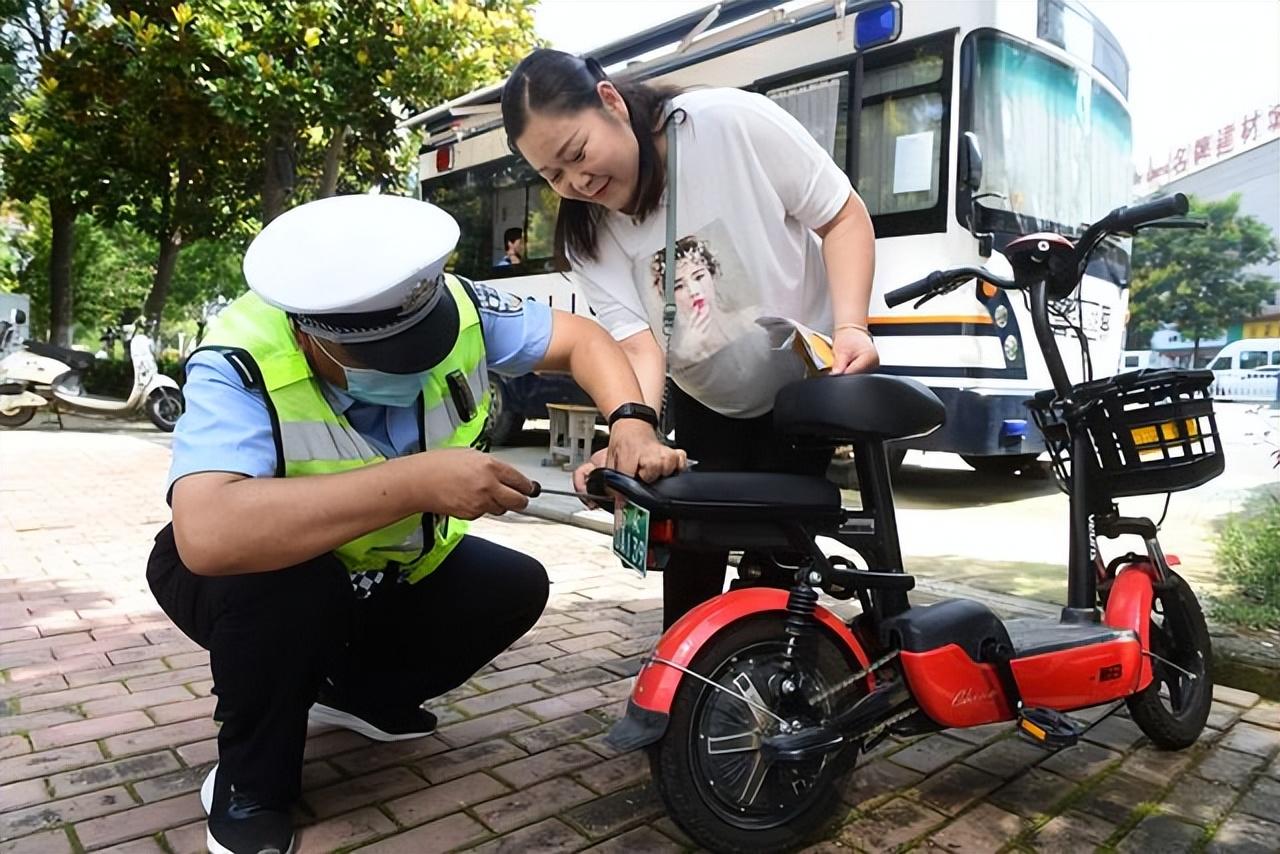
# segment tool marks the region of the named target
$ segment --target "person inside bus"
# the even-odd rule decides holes
[[[577,272],[596,317],[623,346],[640,381],[647,405],[661,407],[668,372],[676,442],[705,470],[782,471],[823,474],[830,460],[829,452],[794,448],[772,428],[774,395],[785,383],[804,377],[804,367],[792,351],[773,351],[764,330],[754,324],[692,361],[669,351],[663,324],[664,300],[652,299],[651,259],[666,246],[667,125],[675,123],[677,241],[700,240],[736,275],[719,279],[716,290],[756,316],[784,316],[834,336],[834,374],[873,371],[880,361],[866,322],[874,267],[874,233],[868,212],[847,177],[798,121],[766,97],[726,87],[683,91],[642,82],[610,80],[596,60],[541,48],[519,63],[503,88],[501,107],[510,146],[562,197],[555,234],[555,261]],[[723,589],[726,554],[674,552],[664,575],[664,618],[666,625]],[[687,349],[698,336],[711,337],[719,327],[707,318],[700,333],[695,314],[677,312],[672,338]],[[703,307],[714,314],[726,300],[707,300]],[[586,466],[574,478],[580,490],[585,483]]]
[[[535,558],[467,534],[465,519],[523,509],[534,486],[519,470],[477,450],[488,412],[488,371],[517,375],[538,369],[567,371],[613,421],[609,444],[613,464],[650,481],[683,466],[683,454],[664,446],[655,435],[656,414],[639,403],[642,392],[620,347],[594,322],[442,273],[460,235],[453,217],[424,201],[381,194],[326,198],[294,208],[269,223],[247,249],[243,268],[250,291],[223,310],[187,366],[186,412],[175,429],[170,483],[173,520],[158,533],[147,569],[148,584],[162,609],[184,633],[209,651],[217,705],[219,762],[201,788],[211,852],[293,851],[290,806],[299,794],[308,719],[349,729],[381,742],[417,738],[433,732],[437,721],[422,703],[457,687],[525,633],[540,616],[548,596],[548,576]]]
[[[494,265],[497,267],[516,266],[523,263],[525,245],[523,229],[519,227],[512,227],[505,230],[504,235],[504,256]]]

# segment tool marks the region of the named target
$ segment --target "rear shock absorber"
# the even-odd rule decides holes
[[[790,589],[786,610],[787,615],[784,624],[784,630],[787,636],[786,667],[793,674],[797,673],[796,663],[805,660],[814,648],[813,639],[817,630],[814,617],[819,599],[819,593],[805,581],[801,581]]]

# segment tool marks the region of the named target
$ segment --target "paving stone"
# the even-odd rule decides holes
[[[522,730],[511,735],[511,740],[529,752],[535,753],[600,733],[605,727],[602,722],[588,714],[580,713],[545,724]]]
[[[138,807],[111,815],[76,823],[75,831],[82,845],[91,849],[154,834],[167,828],[182,824],[204,815],[198,794],[192,794]]]
[[[163,837],[172,854],[208,854],[206,843],[206,823],[203,819],[180,827],[165,831]]]
[[[1084,781],[1102,772],[1122,756],[1119,752],[1087,742],[1081,742],[1074,746],[1057,751],[1042,762],[1038,767],[1077,781]]]
[[[1174,817],[1166,815],[1153,815],[1145,818],[1128,834],[1122,839],[1116,849],[1119,854],[1148,854],[1152,852],[1168,852],[1168,854],[1177,854],[1196,850],[1204,832],[1199,826],[1181,821]]]
[[[1112,836],[1117,829],[1116,825],[1101,818],[1082,812],[1070,811],[1053,818],[1040,829],[1032,840],[1032,844],[1039,853],[1046,854],[1075,854],[1090,847],[1089,843],[1099,845]]]
[[[964,763],[1008,780],[1033,765],[1042,761],[1050,755],[1043,749],[1028,743],[1019,738],[1010,738],[995,743],[965,758]]]
[[[28,734],[34,730],[39,730],[82,721],[82,716],[69,710],[55,709],[29,714],[0,716],[0,735],[7,735],[19,733]]]
[[[209,739],[178,747],[176,751],[180,758],[189,766],[201,765],[218,760],[218,749],[216,739]]]
[[[397,767],[342,781],[334,785],[319,789],[307,794],[305,800],[317,817],[328,818],[370,803],[375,803],[404,794],[426,788],[427,782],[407,768]]]
[[[848,784],[842,794],[842,799],[849,805],[865,810],[871,808],[878,801],[887,799],[900,791],[917,784],[924,779],[924,775],[894,764],[884,759],[876,759],[864,765],[858,765],[850,776]]]
[[[590,667],[585,669],[567,673],[563,673],[542,679],[535,683],[536,687],[549,694],[561,694],[599,685],[616,680],[618,675],[600,667]]]
[[[168,686],[147,691],[111,696],[83,703],[82,709],[87,716],[95,717],[145,709],[147,707],[193,699],[191,692],[183,686]],[[97,685],[73,690],[85,690],[89,688],[100,688],[105,686]],[[121,683],[106,683],[124,689]]]
[[[408,764],[424,758],[448,751],[451,747],[438,738],[431,737],[378,744],[347,752],[332,757],[331,762],[349,775],[360,775],[395,764]]]
[[[1213,689],[1213,700],[1244,708],[1249,708],[1257,704],[1260,698],[1258,694],[1251,692],[1233,688],[1224,685],[1214,684]]]
[[[921,773],[930,774],[973,749],[972,745],[941,735],[932,735],[914,743],[905,749],[896,752],[890,756],[890,761]]]
[[[35,779],[0,785],[0,814],[42,802],[48,799],[48,792],[43,781]]]
[[[121,683],[105,683],[60,691],[21,697],[18,701],[18,708],[24,713],[29,713],[72,706],[94,700],[128,694],[126,689]]]
[[[1084,740],[1121,752],[1125,752],[1140,742],[1144,737],[1141,731],[1132,720],[1112,715],[1102,720],[1090,728],[1083,736]]]
[[[556,819],[547,819],[537,824],[509,833],[470,850],[476,854],[523,854],[527,852],[537,852],[541,854],[558,854],[580,850],[590,844],[587,839],[564,823]]]
[[[506,786],[487,774],[477,773],[443,783],[385,803],[385,808],[400,825],[414,826],[498,797],[510,791]]]
[[[73,848],[69,837],[66,831],[59,829],[31,835],[8,842],[0,842],[0,854],[73,854]]]
[[[1178,780],[1166,796],[1162,807],[1168,813],[1202,825],[1206,825],[1216,821],[1227,811],[1236,800],[1238,793],[1232,786],[1222,783],[1214,782],[1192,775],[1188,775]]]
[[[29,741],[25,735],[9,735],[0,737],[0,759],[3,759],[31,752],[31,747]]]
[[[1244,722],[1240,722],[1231,727],[1223,736],[1219,743],[1221,747],[1262,756],[1268,755],[1280,747],[1280,731]]]
[[[323,854],[354,846],[360,843],[394,831],[396,826],[384,815],[372,806],[357,811],[339,816],[302,829],[296,838],[295,850],[300,854]],[[414,850],[427,850],[420,847]]]
[[[417,765],[427,779],[434,784],[461,777],[476,771],[488,769],[525,756],[524,751],[505,740],[493,740],[433,756]]]
[[[612,699],[596,688],[585,688],[560,696],[552,697],[522,706],[520,710],[542,720],[550,720],[585,711],[609,703]]]
[[[590,800],[594,797],[592,792],[574,781],[563,778],[557,778],[473,807],[472,812],[494,832],[503,833],[560,813],[572,807]]]
[[[526,786],[597,763],[599,759],[595,753],[581,745],[567,744],[496,768],[493,773],[504,781],[517,788]]]
[[[614,793],[568,811],[565,817],[589,836],[596,839],[613,835],[635,824],[644,822],[662,814],[663,808],[652,785],[646,784]]]
[[[88,743],[39,752],[20,755],[0,761],[0,780],[14,782],[35,777],[47,776],[70,769],[86,766],[102,761],[103,755],[97,744]]]
[[[684,846],[659,832],[648,827],[641,827],[613,838],[587,849],[588,854],[679,854],[684,850]]]
[[[490,835],[488,830],[474,819],[463,813],[456,813],[426,825],[395,835],[369,846],[358,849],[363,854],[441,854],[464,847],[481,840]]]
[[[881,806],[867,816],[860,818],[844,827],[839,836],[841,842],[872,854],[891,851],[929,832],[946,821],[947,816],[902,798],[897,798]]]
[[[1123,824],[1133,810],[1142,802],[1149,799],[1153,794],[1151,784],[1118,771],[1112,774],[1086,793],[1081,799],[1073,804],[1073,808],[1104,819],[1115,824]]]
[[[499,735],[504,735],[537,723],[537,719],[516,709],[506,709],[499,712],[441,728],[436,735],[439,739],[454,747],[463,747],[483,741]]]
[[[538,664],[530,664],[489,673],[482,676],[474,677],[471,682],[483,691],[494,691],[514,685],[538,680],[555,676],[555,672]]]
[[[346,730],[336,730],[307,738],[304,751],[304,759],[309,761],[333,756],[356,749],[366,747],[371,743],[369,739],[355,732]],[[172,726],[184,726],[180,724]]]
[[[1075,790],[1077,786],[1075,782],[1035,767],[987,797],[989,801],[1005,810],[1030,818],[1052,813],[1052,808]]]
[[[1267,727],[1274,729],[1280,729],[1280,703],[1263,701],[1245,713],[1244,720],[1255,725]]]
[[[89,793],[66,799],[57,800],[5,813],[0,816],[0,841],[5,841],[63,824],[81,821],[125,809],[133,805],[134,801],[123,787],[115,787],[101,792]]]
[[[110,756],[123,756],[195,742],[199,740],[216,737],[218,729],[217,723],[210,719],[203,719],[182,722],[165,726],[156,726],[135,732],[113,736],[104,740],[103,743]]]
[[[1210,714],[1206,723],[1208,727],[1219,730],[1225,730],[1238,720],[1246,710],[1236,706],[1214,701],[1211,705]]]
[[[634,751],[612,759],[586,768],[572,775],[579,781],[601,794],[608,794],[631,785],[644,782],[650,778],[650,765],[648,757],[643,751]]]
[[[211,718],[217,705],[217,699],[213,697],[204,697],[147,708],[147,713],[159,724],[163,725],[188,720],[202,718]]]
[[[938,832],[929,837],[930,846],[959,852],[996,851],[1024,831],[1026,823],[1018,816],[984,803],[960,817]]]
[[[543,662],[545,666],[560,673],[568,673],[592,666],[604,664],[622,658],[619,654],[606,647],[599,647],[574,654],[548,659]]]
[[[167,854],[164,848],[153,838],[148,837],[108,847],[103,849],[99,849],[98,854]]]
[[[1263,820],[1273,821],[1280,820],[1280,782],[1261,776],[1235,807],[1235,811],[1250,815]],[[1280,838],[1276,842],[1280,846]]]
[[[548,692],[544,691],[532,684],[524,683],[477,695],[455,703],[456,708],[465,714],[471,716],[483,715],[510,707],[546,698]]]
[[[55,775],[47,780],[55,797],[66,797],[114,785],[118,785],[177,770],[180,765],[173,753],[165,751],[133,757],[126,759],[97,765]]]
[[[1012,723],[1007,722],[999,722],[975,727],[947,730],[947,735],[975,745],[984,745],[1013,731]]]
[[[917,796],[920,801],[946,814],[954,816],[1001,785],[1001,778],[962,764],[955,764],[923,780],[917,787]]]
[[[1280,843],[1280,824],[1264,821],[1253,816],[1238,814],[1231,816],[1221,825],[1205,850],[1206,854],[1275,854]]]
[[[1192,763],[1196,756],[1192,749],[1177,751],[1161,750],[1150,745],[1144,745],[1128,755],[1121,766],[1124,772],[1158,785],[1163,785],[1173,780]]]
[[[1236,786],[1243,785],[1255,771],[1266,762],[1264,757],[1239,752],[1222,748],[1215,748],[1195,769],[1195,773],[1207,779]]]

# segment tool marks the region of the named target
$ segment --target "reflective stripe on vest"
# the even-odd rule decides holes
[[[250,293],[235,300],[212,324],[204,346],[214,349],[241,351],[251,359],[272,413],[284,469],[277,476],[308,476],[349,471],[386,460],[329,403],[297,343],[288,317]],[[420,440],[424,449],[474,445],[482,433],[490,402],[483,339],[479,316],[466,288],[455,277],[445,276],[459,314],[459,337],[446,358],[429,372],[423,386]],[[431,573],[461,540],[468,526],[461,519],[437,518],[429,551],[422,526],[430,517],[414,515],[346,543],[334,551],[353,573],[381,569],[391,562],[400,563],[412,583]],[[460,373],[471,393],[474,412],[465,421],[450,391],[448,376]]]

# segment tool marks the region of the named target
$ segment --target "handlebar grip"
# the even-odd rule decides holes
[[[1127,231],[1141,225],[1169,217],[1187,213],[1189,204],[1186,196],[1180,192],[1173,195],[1125,208],[1118,212],[1111,228],[1118,231]]]
[[[922,279],[889,292],[885,296],[885,301],[888,307],[894,307],[926,295],[942,284],[944,277],[942,271],[934,271]]]

